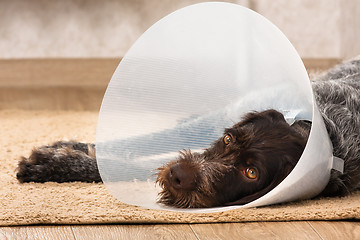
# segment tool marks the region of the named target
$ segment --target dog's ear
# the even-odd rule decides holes
[[[245,115],[243,123],[260,123],[266,121],[264,122],[271,123],[286,123],[286,121],[283,114],[273,109],[271,109],[261,112],[252,112]]]
[[[274,178],[268,186],[261,190],[257,192],[232,202],[231,202],[224,204],[228,206],[237,205],[243,205],[255,200],[263,196],[267,193],[269,192],[284,180],[292,170],[294,166],[290,164],[286,165],[284,165],[278,169],[277,173],[276,173]]]
[[[269,109],[271,110],[267,110],[262,113],[265,116],[275,122],[286,122],[286,121],[283,114],[273,109]]]

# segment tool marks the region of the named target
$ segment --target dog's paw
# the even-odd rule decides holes
[[[71,141],[67,142],[60,141],[55,143],[52,145],[44,146],[34,149],[28,158],[22,157],[18,165],[16,177],[20,183],[31,182],[58,182],[58,183],[79,181],[86,182],[102,182],[97,166],[95,152],[95,145]]]
[[[16,176],[19,182],[23,183],[26,182],[47,182],[51,174],[52,169],[51,162],[54,155],[54,148],[42,147],[37,149],[33,150],[29,158],[24,157],[23,156],[19,162]]]

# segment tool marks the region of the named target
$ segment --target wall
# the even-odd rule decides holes
[[[198,0],[101,0],[65,0],[61,1],[51,0],[0,0],[0,59],[41,58],[115,58],[123,56],[134,41],[150,26],[158,20],[175,10],[185,6],[204,1]],[[271,1],[265,0],[235,0],[227,2],[237,3],[254,9],[277,25],[287,36],[303,58],[334,58],[338,59],[352,57],[360,53],[360,7],[357,0],[275,0]]]
[[[60,1],[52,0],[0,0],[0,58],[39,58],[58,57],[62,58],[75,57],[116,57],[123,56],[132,43],[149,27],[158,20],[179,8],[203,1],[197,0],[174,1],[170,0],[65,0]]]
[[[360,5],[358,0],[287,0],[277,0],[273,1],[263,0],[255,0],[255,7],[258,12],[269,19],[281,29],[297,49],[301,56],[307,58],[350,58],[360,53]]]

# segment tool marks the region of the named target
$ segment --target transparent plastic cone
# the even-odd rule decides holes
[[[297,52],[281,31],[265,18],[253,11],[235,4],[223,3],[201,3],[178,10],[159,21],[146,31],[135,43],[124,57],[113,75],[104,97],[100,112],[97,130],[97,158],[100,174],[109,192],[121,202],[152,209],[164,209],[176,211],[205,212],[222,211],[236,208],[259,206],[312,197],[321,192],[328,182],[332,165],[332,147],[322,119],[317,109],[306,70]],[[155,184],[157,169],[167,162],[176,158],[179,150],[188,149],[195,151],[201,151],[222,135],[224,130],[240,120],[243,115],[250,111],[261,111],[271,108],[275,109],[283,113],[290,123],[295,118],[311,120],[313,124],[308,142],[298,163],[290,174],[274,189],[259,199],[242,206],[195,209],[184,209],[165,206],[157,203],[160,187]]]

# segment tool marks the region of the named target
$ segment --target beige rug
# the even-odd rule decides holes
[[[219,213],[181,213],[151,210],[130,206],[122,203],[113,198],[102,184],[71,183],[63,184],[50,183],[40,184],[35,183],[19,184],[15,177],[15,170],[18,159],[21,155],[28,155],[33,147],[62,139],[74,139],[82,141],[94,141],[96,128],[97,112],[54,112],[46,111],[40,112],[28,111],[6,110],[0,112],[0,200],[0,225],[53,224],[89,224],[112,223],[193,223],[226,222],[261,221],[319,220],[360,219],[360,192],[355,193],[348,197],[311,200],[259,208],[233,210]]]

